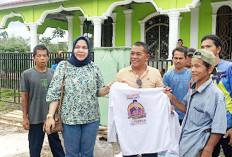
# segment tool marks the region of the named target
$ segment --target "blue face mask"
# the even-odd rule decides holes
[[[90,52],[91,48],[90,41],[88,40],[89,39],[83,36],[79,36],[81,37],[76,38],[73,44],[72,54],[71,55],[70,59],[68,59],[68,62],[77,67],[81,67],[86,65],[90,63],[91,61],[90,56]],[[85,40],[88,46],[88,56],[84,59],[86,60],[80,61],[75,57],[74,52],[75,47],[76,43],[80,40]]]

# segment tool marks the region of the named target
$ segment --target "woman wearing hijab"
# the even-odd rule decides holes
[[[65,73],[65,85],[63,101],[61,111],[61,117],[63,124],[63,133],[64,142],[66,153],[66,157],[79,157],[80,154],[83,157],[92,157],[93,155],[94,147],[100,121],[100,112],[99,105],[97,97],[105,95],[109,93],[109,90],[112,83],[106,86],[104,86],[103,78],[100,71],[98,67],[95,63],[90,60],[90,44],[89,40],[85,37],[82,36],[77,38],[74,42],[73,47],[72,54],[70,58],[67,62],[67,67],[65,70],[65,61],[61,61],[58,65],[47,93],[47,101],[50,102],[49,113],[48,113],[46,122],[44,127],[47,133],[50,134],[50,128],[54,126],[55,122],[53,116],[58,105],[58,102],[60,98],[62,82]]]

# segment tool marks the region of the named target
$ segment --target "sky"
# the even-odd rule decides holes
[[[9,36],[9,37],[16,36],[14,37],[20,36],[26,39],[28,39],[30,37],[30,33],[26,26],[22,23],[17,21],[15,22],[10,22],[8,26],[8,28],[4,29],[0,29],[0,33],[4,31],[8,31],[7,32]],[[43,37],[52,37],[52,33],[54,29],[52,28],[47,28],[44,33],[39,36],[40,40]],[[63,42],[67,42],[68,40],[68,31],[66,31],[64,38],[56,38],[51,41],[52,43]],[[21,0],[0,0],[0,4],[12,2],[19,1]]]
[[[17,21],[15,22],[10,22],[8,26],[8,28],[4,29],[0,29],[0,33],[6,31],[8,33],[9,37],[16,36],[14,37],[20,36],[26,39],[28,39],[30,37],[30,33],[26,26],[22,23]],[[40,40],[43,37],[52,37],[52,33],[54,29],[55,28],[47,28],[44,33],[39,36]],[[68,40],[68,32],[66,31],[64,38],[56,38],[51,41],[51,43],[63,42],[67,42]]]
[[[0,3],[0,4],[12,2],[18,1],[20,0],[1,0]]]

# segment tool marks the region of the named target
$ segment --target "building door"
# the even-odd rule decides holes
[[[232,11],[230,7],[228,6],[223,6],[219,8],[217,13],[217,17],[216,34],[220,37],[222,44],[222,49],[220,55],[221,58],[226,59],[232,59]]]
[[[151,56],[150,58],[153,59],[167,59],[168,57],[168,52],[169,44],[168,46],[169,40],[169,20],[168,16],[162,15],[158,16],[156,16],[148,20],[145,24],[145,30],[146,38],[145,36],[146,42],[149,46],[149,52]]]

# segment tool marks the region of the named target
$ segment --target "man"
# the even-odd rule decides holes
[[[133,115],[137,115],[140,114],[142,109],[139,107],[139,104],[137,100],[133,100],[132,105],[133,103],[133,107],[130,109],[130,113],[133,117]]]
[[[140,42],[135,42],[131,49],[130,56],[131,65],[125,68],[120,70],[117,75],[115,81],[125,83],[132,87],[137,88],[148,88],[163,87],[162,78],[160,73],[159,70],[149,66],[147,66],[146,62],[147,62],[150,56],[148,53],[148,46],[146,43]],[[142,154],[142,157],[157,157],[157,153],[152,153],[154,154]],[[135,157],[138,155],[134,154],[136,155],[129,156],[131,157]]]
[[[187,55],[186,60],[185,67],[189,69],[191,68],[191,61],[193,54],[196,50],[197,49],[191,48],[190,47],[187,51]]]
[[[31,157],[40,157],[40,154],[42,147],[44,139],[43,124],[46,119],[46,116],[48,112],[49,105],[46,101],[46,94],[54,72],[51,68],[46,68],[46,64],[49,60],[49,53],[46,47],[42,45],[37,45],[33,51],[33,59],[36,64],[35,67],[24,71],[22,75],[21,83],[22,99],[23,122],[23,126],[25,130],[29,130],[29,135],[28,135],[30,154]],[[57,133],[54,133],[48,136],[49,143],[54,157],[64,157],[65,155],[62,147],[61,142]]]
[[[166,73],[163,77],[163,81],[164,85],[169,87],[172,89],[173,93],[173,94],[178,100],[182,101],[185,95],[187,94],[189,85],[191,78],[191,72],[189,69],[185,68],[185,65],[187,53],[186,49],[185,49],[181,47],[178,47],[173,50],[172,55],[173,56],[172,58],[174,65],[175,69],[172,70]],[[175,111],[178,113],[179,117],[179,121],[180,125],[181,125],[184,118],[184,114],[175,107]]]
[[[193,48],[189,48],[187,51],[187,55],[185,65],[186,68],[190,69],[191,67],[191,62],[192,56],[196,49]],[[170,67],[169,68],[167,72],[171,71],[171,70],[175,69],[175,66],[173,65]]]
[[[218,157],[220,152],[220,145],[221,145],[224,151],[225,156],[227,157],[231,157],[232,155],[232,104],[232,63],[219,58],[219,54],[221,50],[222,45],[219,37],[215,35],[207,35],[201,39],[201,48],[204,49],[210,50],[216,56],[216,60],[215,64],[217,68],[217,73],[212,76],[212,79],[215,85],[223,92],[226,99],[226,105],[227,113],[226,111],[227,121],[227,132],[220,140],[218,144],[215,148],[213,155],[213,157]]]
[[[185,46],[183,46],[183,40],[182,39],[178,39],[177,47],[178,45],[178,47],[182,47],[186,49],[186,50],[189,49]]]
[[[192,78],[194,82],[190,89],[184,98],[183,103],[173,96],[171,92],[170,88],[166,87],[164,91],[169,97],[171,102],[181,111],[186,114],[183,122],[180,140],[180,157],[194,157],[198,156],[203,157],[208,157],[212,156],[212,153],[215,146],[220,139],[221,135],[226,132],[226,115],[225,98],[223,94],[213,83],[210,78],[210,74],[214,71],[214,67],[216,58],[210,51],[206,50],[198,50],[193,54],[191,73],[192,71]]]

